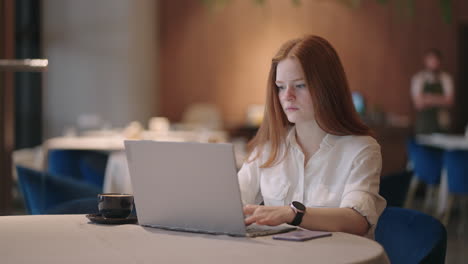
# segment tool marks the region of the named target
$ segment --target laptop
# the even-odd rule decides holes
[[[244,218],[233,148],[232,144],[225,144],[182,142],[163,142],[144,140],[125,140],[125,148],[131,181],[133,188],[135,205],[138,213],[139,225],[166,229],[201,233],[222,234],[234,236],[247,236],[252,237],[287,232],[297,228],[286,225],[274,227],[255,225],[245,226]]]

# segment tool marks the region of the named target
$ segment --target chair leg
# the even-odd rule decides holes
[[[430,208],[432,200],[432,197],[434,192],[434,188],[432,185],[428,185],[426,186],[426,190],[423,207],[423,212],[430,215]]]
[[[453,194],[449,194],[447,198],[445,209],[442,216],[442,223],[446,226],[448,226],[450,216],[452,207],[453,205],[454,200],[454,196]]]
[[[406,165],[406,170],[409,171],[413,171],[414,170],[414,166],[412,162],[410,161],[408,161]]]
[[[439,187],[437,202],[436,216],[442,221],[442,220],[447,209],[446,207],[448,203],[449,192],[448,187],[448,179],[447,174],[445,169],[444,168],[441,175],[441,179]]]
[[[458,234],[461,236],[465,237],[466,230],[466,226],[468,219],[468,196],[466,195],[462,195],[460,198],[460,211],[461,217],[460,217],[457,229],[458,229]]]
[[[413,175],[411,180],[407,195],[404,206],[405,208],[412,209],[414,197],[418,186],[419,186],[420,181],[419,180],[415,175]]]
[[[436,186],[432,185],[428,185],[427,188],[427,190],[425,196],[423,211],[428,214],[431,215],[436,214],[434,208],[435,201],[437,201],[438,194],[439,188]]]

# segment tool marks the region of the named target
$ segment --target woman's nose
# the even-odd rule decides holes
[[[287,100],[291,100],[295,99],[295,94],[294,87],[290,86],[287,86],[285,96]]]

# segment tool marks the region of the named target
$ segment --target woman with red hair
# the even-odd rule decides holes
[[[380,146],[372,136],[370,129],[361,121],[354,108],[344,69],[336,52],[329,42],[319,36],[306,36],[285,42],[272,60],[268,82],[264,119],[257,134],[249,144],[249,157],[238,174],[244,206],[245,221],[247,225],[254,223],[273,226],[286,223],[313,230],[348,232],[373,238],[373,233],[379,217],[386,205],[385,200],[378,194],[380,181],[381,161]],[[264,205],[257,205],[263,201]]]

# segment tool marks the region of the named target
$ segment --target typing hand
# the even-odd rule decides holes
[[[246,205],[243,210],[244,211],[244,215],[249,216],[245,220],[245,224],[248,225],[255,223],[259,225],[277,226],[284,223],[288,223],[292,222],[295,216],[294,212],[292,210],[289,206],[272,206],[250,205]]]

